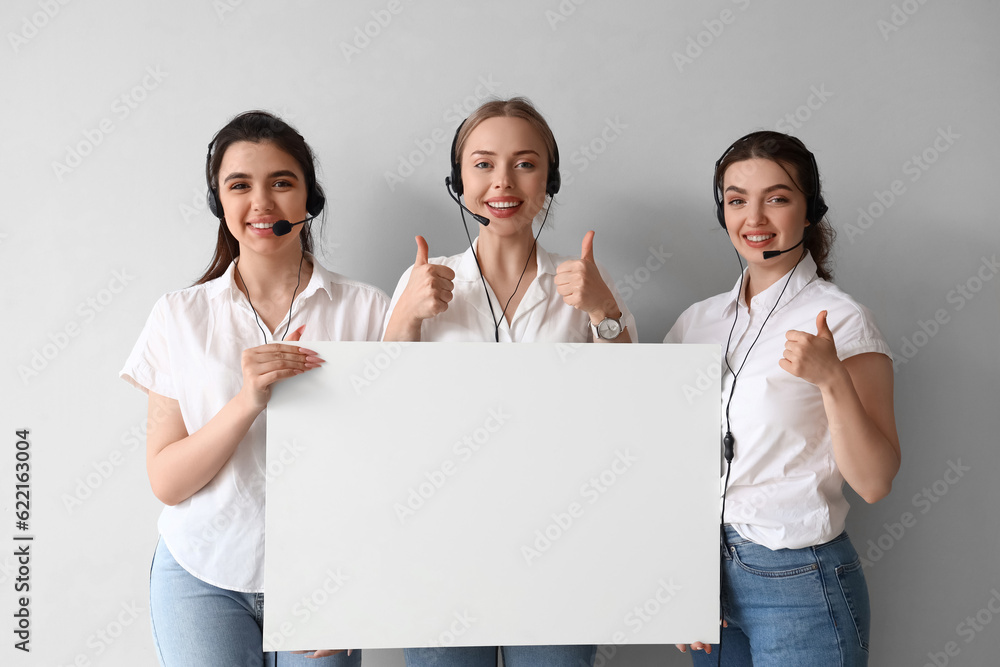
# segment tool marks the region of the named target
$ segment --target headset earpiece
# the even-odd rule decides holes
[[[559,167],[560,161],[558,147],[553,141],[554,152],[553,150],[553,159],[548,166],[548,171],[546,187],[546,194],[552,197],[559,192],[561,185],[561,176]]]
[[[808,203],[806,216],[807,220],[813,225],[819,223],[828,211],[829,207],[825,202],[822,196],[818,194]],[[815,160],[812,161],[815,169]],[[818,182],[818,173],[817,175],[817,184]]]
[[[457,140],[465,121],[463,121],[456,130],[449,154],[451,167],[450,185],[456,196],[461,197],[464,192],[464,185],[461,178],[461,171],[459,162],[456,158]]]
[[[207,187],[206,202],[211,213],[217,218],[221,220],[224,216],[224,211],[216,189],[213,187],[211,175],[211,163],[215,139],[208,146],[206,158],[206,166],[205,171]]]
[[[210,211],[217,218],[222,219],[223,215],[221,203],[215,190],[209,187],[206,197],[207,204]]]
[[[713,195],[716,206],[716,213],[718,222],[723,229],[728,231],[726,226],[723,202],[720,193],[721,187],[719,171],[719,166],[726,156],[734,149],[736,145],[748,138],[751,134],[747,134],[739,139],[728,147],[716,162],[713,174]]]
[[[728,231],[726,224],[723,203],[719,196],[718,192],[719,188],[717,184],[713,187],[713,194],[715,198],[717,219],[720,225],[723,229]],[[716,171],[718,167],[718,163],[717,161]]]
[[[313,183],[308,192],[306,206],[306,210],[309,216],[316,217],[321,213],[325,205],[325,197],[318,183]]]

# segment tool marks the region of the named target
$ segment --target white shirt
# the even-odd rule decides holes
[[[593,337],[589,314],[566,304],[556,288],[554,281],[557,268],[564,261],[579,258],[552,255],[536,244],[537,274],[529,285],[508,324],[501,312],[509,295],[500,300],[486,281],[496,319],[499,323],[499,342],[593,342]],[[431,258],[428,263],[448,266],[455,271],[453,298],[446,311],[422,322],[421,337],[423,341],[448,342],[493,342],[495,325],[478,267],[471,249],[459,255]],[[605,270],[599,266],[600,273],[622,312],[621,325],[628,328],[631,341],[638,342],[634,317],[627,309]],[[386,319],[387,324],[398,301],[409,280],[412,266],[404,272],[395,289]]]
[[[733,373],[747,360],[738,376],[730,408],[731,432],[736,440],[724,520],[733,525],[743,537],[773,549],[806,547],[830,541],[844,530],[848,506],[842,490],[844,480],[834,460],[831,438],[820,390],[816,386],[783,370],[778,364],[783,355],[786,331],[794,329],[816,334],[816,316],[825,309],[840,360],[872,351],[891,357],[890,348],[875,325],[871,313],[836,286],[817,277],[815,261],[807,254],[789,278],[788,274],[752,299],[749,311],[737,285],[732,290],[693,305],[684,312],[667,335],[664,343],[718,343],[724,352],[736,316],[728,357]],[[723,361],[722,366],[722,434],[726,432],[725,410],[734,377]],[[747,352],[781,293],[781,299],[747,358]],[[721,481],[725,484],[725,461]]]
[[[264,343],[246,296],[236,287],[231,267],[218,279],[167,294],[158,300],[120,376],[145,392],[152,391],[178,401],[187,433],[194,433],[216,415],[239,391],[242,385],[241,351]],[[179,505],[165,507],[159,519],[159,531],[173,556],[188,572],[206,582],[225,589],[244,592],[263,592],[266,434],[266,410],[259,415],[229,460],[208,484]],[[388,300],[383,291],[329,271],[309,256],[313,264],[312,278],[293,302],[290,331],[305,324],[304,340],[378,340]],[[280,341],[287,325],[288,314],[272,335],[264,325],[268,343]]]

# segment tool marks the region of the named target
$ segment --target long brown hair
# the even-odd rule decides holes
[[[716,191],[722,191],[725,172],[732,164],[751,159],[765,159],[775,162],[785,171],[811,204],[822,201],[821,184],[813,155],[799,139],[783,133],[772,131],[758,131],[745,136],[732,145],[719,161],[715,174]],[[830,256],[836,233],[825,216],[809,224],[803,245],[810,253],[817,266],[817,276],[830,281],[833,275]]]
[[[278,117],[265,111],[256,110],[239,114],[217,132],[210,142],[206,159],[206,180],[209,188],[208,197],[218,197],[218,178],[222,160],[228,147],[234,143],[244,141],[255,143],[271,142],[298,162],[303,171],[306,186],[310,197],[323,196],[322,188],[317,182],[313,152],[300,133]],[[217,210],[220,222],[214,256],[206,270],[195,284],[201,284],[221,276],[239,253],[239,244],[226,225],[221,207]],[[310,227],[305,224],[299,236],[303,252],[313,252],[313,242]]]

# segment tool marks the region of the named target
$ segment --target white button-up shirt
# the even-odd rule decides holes
[[[667,335],[664,343],[720,343],[724,353],[735,316],[728,360],[733,373],[747,360],[738,376],[730,408],[731,431],[736,441],[726,506],[725,523],[731,523],[743,537],[773,549],[800,548],[827,542],[843,532],[849,506],[842,491],[844,480],[834,459],[831,438],[819,388],[783,370],[778,363],[783,355],[787,331],[793,329],[816,334],[815,320],[821,310],[828,310],[827,322],[833,334],[840,359],[874,351],[891,357],[890,349],[874,322],[870,312],[833,284],[818,277],[812,256],[805,255],[785,288],[788,274],[752,299],[749,310],[739,290],[739,282],[732,290],[693,305],[684,312]],[[734,378],[724,362],[721,367],[722,397],[721,434],[726,433],[725,410]],[[781,294],[780,301],[765,325],[765,320]],[[721,482],[725,484],[725,462]]]
[[[536,245],[537,276],[531,282],[511,318],[510,325],[501,313],[509,294],[500,299],[486,282],[493,308],[492,316],[477,264],[471,250],[455,256],[430,258],[428,263],[448,266],[455,271],[453,298],[446,311],[422,322],[421,340],[439,342],[494,342],[494,315],[499,323],[499,342],[592,342],[593,338],[589,314],[566,304],[556,288],[554,281],[557,268],[564,261],[580,258],[548,254],[540,245]],[[599,266],[600,273],[622,312],[621,325],[628,328],[631,341],[638,342],[634,317],[627,309],[605,270]],[[386,320],[386,324],[410,278],[412,266],[401,277],[394,292]]]
[[[246,296],[235,286],[232,266],[218,279],[167,294],[158,300],[134,348],[119,375],[142,390],[154,392],[178,401],[187,433],[194,433],[216,415],[239,391],[242,385],[241,354],[244,349],[262,345],[264,340]],[[159,531],[174,558],[191,574],[212,585],[235,591],[260,593],[263,589],[266,434],[266,410],[259,415],[229,460],[207,485],[178,505],[165,507],[159,519]],[[312,258],[313,270],[309,282],[293,302],[290,331],[305,324],[304,337],[308,340],[379,340],[388,299],[381,290],[328,271]],[[264,325],[268,343],[280,341],[288,323],[288,315],[271,334]],[[283,443],[269,443],[270,447],[281,447]]]

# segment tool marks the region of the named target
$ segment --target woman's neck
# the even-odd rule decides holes
[[[484,276],[496,288],[496,283],[508,283],[512,278],[515,282],[523,273],[531,273],[533,277],[536,272],[532,267],[531,259],[535,257],[535,240],[528,228],[527,233],[514,236],[498,236],[482,230],[479,236],[477,246],[477,254]]]
[[[287,299],[296,286],[311,276],[312,264],[297,247],[293,251],[279,255],[261,255],[253,253],[241,254],[237,259],[237,286],[245,293],[253,294],[254,304],[259,300]]]
[[[764,260],[768,262],[778,260],[773,264],[748,263],[747,277],[744,288],[744,300],[748,305],[753,298],[770,287],[788,273],[805,257],[806,250],[799,254],[791,253],[777,257],[772,260]]]
[[[526,234],[520,234],[516,236],[498,236],[481,230],[477,245],[477,254],[484,277],[500,301],[495,307],[511,325],[520,302],[537,273],[537,265],[535,240],[529,227]]]

